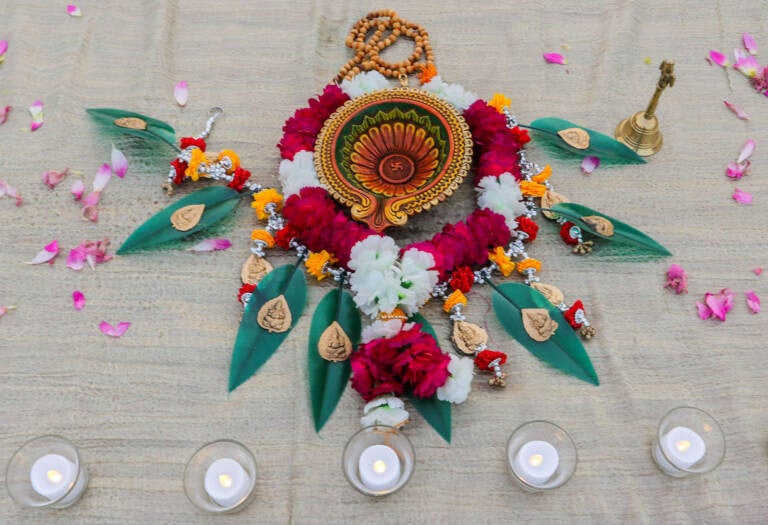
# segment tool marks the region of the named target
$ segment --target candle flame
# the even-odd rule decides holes
[[[691,446],[691,442],[687,440],[680,440],[682,441],[678,441],[674,444],[679,452],[685,452],[689,450]]]
[[[56,470],[48,470],[46,474],[48,479],[53,483],[60,483],[63,479],[63,477],[62,473]]]
[[[373,471],[379,474],[383,473],[386,471],[387,467],[386,463],[382,460],[378,460],[373,463]]]
[[[536,467],[540,466],[543,462],[544,458],[541,454],[533,454],[529,459],[529,464],[532,466]]]
[[[218,477],[219,484],[224,488],[230,488],[233,482],[233,478],[229,475],[225,474],[222,474],[218,476]]]

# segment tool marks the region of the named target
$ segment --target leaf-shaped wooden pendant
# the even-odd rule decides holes
[[[170,220],[173,227],[177,230],[185,232],[190,230],[196,226],[201,220],[205,207],[204,203],[186,206],[177,210],[171,215]]]
[[[566,197],[558,193],[551,190],[547,190],[541,198],[541,203],[540,201],[541,208],[551,209],[555,204],[563,202],[568,202]],[[557,214],[547,210],[541,210],[545,217],[552,220],[557,219]]]
[[[533,339],[540,342],[547,341],[555,332],[559,324],[551,319],[548,310],[541,308],[525,308],[521,310],[523,325],[527,334]]]
[[[579,128],[568,128],[557,132],[557,135],[561,137],[567,144],[577,149],[583,150],[588,148],[590,144],[589,134],[583,129]]]
[[[261,327],[269,332],[276,333],[282,333],[287,331],[291,328],[292,320],[291,312],[285,297],[282,294],[268,301],[262,306],[257,315],[257,322]]]
[[[454,324],[451,339],[457,351],[463,355],[472,356],[476,353],[478,349],[487,345],[488,337],[486,331],[476,324],[463,321],[456,321]]]
[[[317,348],[318,352],[323,359],[336,362],[346,360],[353,351],[351,340],[336,320],[321,334]]]
[[[129,129],[140,130],[145,130],[149,127],[146,121],[140,118],[136,117],[122,117],[116,119],[113,121],[116,126]]]
[[[581,217],[581,220],[590,226],[594,230],[602,236],[609,237],[614,235],[614,227],[611,221],[601,216],[594,215],[592,216],[587,216]]]
[[[165,122],[137,113],[118,109],[108,108],[90,108],[86,110],[88,114],[105,127],[112,131],[118,131],[151,140],[161,141],[176,149],[175,140],[175,132],[173,128]]]
[[[268,273],[272,271],[273,267],[267,260],[252,253],[244,263],[241,269],[241,280],[243,284],[258,284]]]
[[[542,283],[538,282],[532,282],[531,286],[538,291],[548,299],[554,306],[558,306],[564,302],[564,293],[558,288],[552,285]]]

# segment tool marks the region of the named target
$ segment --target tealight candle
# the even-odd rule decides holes
[[[548,442],[539,440],[534,440],[523,444],[515,457],[513,468],[516,474],[532,485],[543,485],[549,481],[559,466],[559,454],[553,445]]]
[[[37,493],[51,501],[56,501],[62,498],[72,487],[77,475],[77,468],[75,464],[59,454],[46,454],[35,461],[30,471],[30,482],[33,488]]]
[[[398,455],[391,447],[381,444],[378,444],[367,447],[360,456],[358,464],[360,480],[369,490],[376,491],[382,491],[394,488],[397,484],[400,478],[400,461]]]
[[[222,458],[213,462],[207,470],[204,479],[204,486],[205,490],[212,500],[222,507],[231,507],[237,504],[247,497],[251,488],[251,480],[248,474],[240,463],[230,458]]]
[[[667,456],[670,462],[677,468],[686,469],[698,463],[704,456],[706,452],[706,446],[701,436],[690,428],[681,426],[678,426],[673,428],[662,437],[660,444]]]

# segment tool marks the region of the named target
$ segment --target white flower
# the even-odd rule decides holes
[[[408,250],[403,254],[400,265],[401,277],[400,305],[409,316],[414,314],[429,298],[431,292],[438,281],[438,272],[430,269],[436,265],[432,254],[413,248]]]
[[[399,250],[394,240],[388,236],[370,235],[355,244],[350,253],[349,268],[356,272],[359,271],[365,272],[377,270],[382,270],[393,266],[397,259]]]
[[[518,184],[513,175],[509,173],[503,173],[499,177],[487,176],[481,179],[476,189],[479,194],[477,200],[479,208],[487,208],[504,216],[508,227],[513,232],[517,227],[516,217],[525,214],[527,210]]]
[[[383,396],[373,400],[366,405],[364,409],[364,415],[360,421],[361,425],[365,427],[377,424],[391,426],[399,428],[405,425],[409,419],[409,412],[405,410],[403,401],[396,397],[390,396]]]
[[[399,319],[391,319],[386,321],[378,320],[363,328],[361,336],[361,343],[365,344],[375,339],[384,338],[391,338],[398,334],[403,328],[403,322]]]
[[[465,90],[460,84],[449,84],[442,81],[441,77],[437,74],[431,81],[426,84],[422,85],[422,89],[434,94],[452,104],[461,112],[462,112],[478,100],[477,96],[470,92]]]
[[[459,357],[455,355],[451,355],[451,360],[448,366],[448,370],[450,374],[445,384],[437,389],[437,395],[438,399],[458,404],[466,400],[471,389],[471,384],[474,373],[474,363],[471,358]]]
[[[371,92],[389,88],[390,84],[388,80],[382,74],[376,71],[363,72],[358,74],[350,80],[344,79],[340,85],[341,90],[351,98],[355,98]]]
[[[296,153],[293,160],[284,159],[280,162],[279,169],[279,178],[285,198],[291,195],[299,193],[302,188],[307,187],[319,187],[321,186],[315,170],[313,152],[304,150]]]
[[[350,285],[354,295],[354,301],[363,313],[375,318],[381,312],[391,312],[397,305],[399,301],[400,277],[390,268],[370,271],[363,269],[354,272],[350,277]]]

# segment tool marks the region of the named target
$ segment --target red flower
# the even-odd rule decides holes
[[[283,159],[293,160],[295,154],[301,151],[313,151],[316,137],[309,136],[301,134],[285,134],[278,145]]]
[[[571,236],[571,230],[575,225],[570,222],[565,222],[562,226],[560,231],[560,235],[563,240],[566,244],[573,245],[577,245],[579,242],[577,237]]]
[[[528,236],[523,242],[532,242],[536,239],[539,228],[538,224],[531,219],[525,216],[520,216],[515,219],[518,225],[518,230],[524,233]]]
[[[297,237],[297,233],[289,224],[283,228],[275,233],[274,237],[276,245],[286,250],[290,249],[290,241]]]
[[[245,284],[240,287],[240,288],[238,292],[238,301],[242,302],[242,296],[247,293],[251,293],[255,290],[256,286],[255,284]]]
[[[251,175],[250,171],[238,166],[233,174],[233,179],[227,186],[234,189],[241,192],[245,184]]]
[[[475,181],[477,182],[485,176],[498,176],[507,171],[515,176],[516,180],[520,180],[521,176],[517,164],[517,155],[513,152],[498,150],[489,150],[480,155],[475,172],[476,176]]]
[[[510,129],[510,131],[516,142],[521,146],[527,143],[531,140],[530,136],[527,130],[523,129],[518,126]]]
[[[187,162],[182,161],[177,158],[170,162],[171,165],[174,169],[176,174],[175,175],[173,181],[176,184],[180,184],[184,181],[185,175],[185,171],[188,166]]]
[[[505,353],[486,349],[478,353],[475,358],[475,363],[478,369],[486,371],[492,370],[489,364],[496,359],[500,359],[498,364],[501,365],[505,364],[507,360],[507,354]]]
[[[474,274],[472,270],[469,266],[460,266],[452,272],[449,284],[452,289],[459,290],[463,293],[468,293],[474,283]]]
[[[584,323],[576,320],[576,315],[580,309],[582,313],[581,315],[584,315],[584,308],[583,304],[581,300],[577,300],[563,315],[570,325],[575,329],[579,329]]]
[[[423,398],[430,398],[435,394],[438,388],[445,384],[449,376],[448,367],[450,356],[442,352],[432,336],[421,331],[421,325],[416,325],[405,333],[409,333],[409,341],[407,349],[399,354],[393,367],[401,376],[404,383],[411,387],[415,396]]]
[[[185,149],[191,146],[198,147],[201,151],[205,152],[207,146],[205,140],[201,138],[189,137],[182,137],[180,140],[180,145],[181,149]]]

